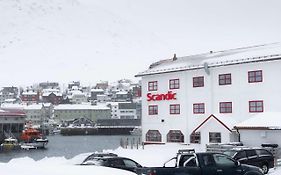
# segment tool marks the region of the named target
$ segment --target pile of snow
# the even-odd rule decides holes
[[[79,165],[90,153],[85,153],[77,156],[71,159],[67,159],[63,157],[47,157],[43,159],[36,161],[32,159],[27,157],[14,159],[7,163],[0,163],[1,174],[18,175],[18,174],[25,175],[35,174],[46,175],[60,175],[65,174],[69,175],[88,174],[108,175],[112,174],[117,175],[131,175],[135,173],[127,171],[112,168],[97,166],[83,166]],[[197,151],[204,151],[203,147],[196,145],[167,144],[165,145],[146,145],[143,150],[142,148],[136,149],[127,149],[119,148],[115,150],[105,150],[102,152],[110,152],[115,153],[121,156],[130,158],[136,161],[142,165],[147,167],[156,166],[163,166],[164,162],[171,158],[175,156],[178,150],[181,149],[193,148]],[[281,167],[276,169],[271,169],[269,173],[271,175],[277,175],[281,174]]]

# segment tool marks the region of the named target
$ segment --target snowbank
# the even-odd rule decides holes
[[[112,168],[96,166],[81,166],[77,164],[81,163],[90,153],[85,153],[77,156],[71,159],[67,159],[63,157],[47,157],[38,161],[34,161],[33,159],[27,157],[14,159],[7,163],[0,163],[1,174],[18,175],[18,174],[25,175],[35,174],[46,175],[65,175],[63,174],[72,175],[85,174],[110,175],[130,175],[135,174],[130,172]],[[182,149],[193,148],[197,151],[201,151],[204,149],[197,145],[165,144],[167,145],[147,145],[142,149],[127,149],[119,148],[115,150],[105,150],[102,152],[112,152],[117,154],[121,156],[128,157],[138,162],[144,166],[163,166],[163,163],[169,159],[175,156],[178,149]],[[281,175],[281,167],[276,169],[270,169],[269,175]]]

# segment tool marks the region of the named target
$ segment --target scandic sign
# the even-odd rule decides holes
[[[168,91],[168,93],[164,94],[154,94],[148,93],[147,96],[147,101],[155,101],[170,100],[176,100],[176,93],[171,92],[173,91]]]

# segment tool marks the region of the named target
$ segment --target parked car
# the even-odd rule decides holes
[[[246,164],[256,166],[261,168],[264,174],[267,174],[269,170],[269,168],[273,168],[274,166],[274,157],[272,153],[265,149],[259,148],[241,148],[237,149],[232,149],[228,151],[225,151],[224,153],[230,156],[234,159],[238,161],[242,164]]]
[[[142,168],[142,166],[138,163],[131,159],[124,157],[119,157],[118,155],[111,153],[94,153],[87,157],[81,164],[82,165],[94,165],[103,166],[121,169],[130,171],[135,172],[140,168]]]
[[[102,157],[116,157],[119,155],[112,153],[94,153],[86,157],[82,163],[80,164],[82,164],[88,161],[89,159],[89,161],[95,159],[93,158]]]
[[[138,175],[263,175],[261,169],[257,167],[249,165],[241,164],[237,161],[226,155],[221,153],[206,152],[202,153],[189,152],[187,153],[179,152],[175,158],[169,159],[177,161],[175,167],[165,167],[165,163],[163,167],[151,167],[143,168],[138,172]]]

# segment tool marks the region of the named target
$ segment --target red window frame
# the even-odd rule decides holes
[[[162,136],[160,132],[158,131],[160,130],[148,130],[148,132],[146,134],[146,141],[161,142],[162,138]]]
[[[158,115],[158,105],[149,105],[148,108],[148,114],[151,115]]]
[[[193,77],[193,87],[204,87],[204,76],[199,76],[197,77]]]
[[[253,71],[248,71],[248,83],[254,83],[261,82],[263,81],[263,77],[262,70],[257,70]]]
[[[151,81],[149,82],[148,83],[148,91],[157,91],[158,89],[158,82],[156,81]]]
[[[193,114],[204,114],[205,112],[205,104],[203,103],[194,103],[193,106]]]
[[[264,107],[263,100],[256,100],[254,101],[249,101],[249,112],[252,113],[264,112]]]
[[[231,80],[231,74],[229,73],[227,74],[219,74],[219,85],[230,85],[232,83]]]
[[[201,134],[202,133],[198,132],[193,133],[195,132],[191,133],[190,138],[190,143],[194,143],[199,144],[201,143]]]
[[[180,130],[170,130],[167,135],[167,142],[174,142],[183,143],[184,141],[184,136]]]
[[[169,81],[169,89],[179,89],[180,85],[180,83],[179,79],[172,79],[170,80]]]
[[[219,109],[220,113],[232,113],[232,102],[220,102],[219,105]]]
[[[180,104],[171,104],[170,107],[170,114],[180,114]]]

